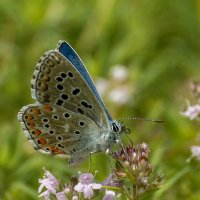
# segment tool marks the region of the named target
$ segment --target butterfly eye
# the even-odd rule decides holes
[[[120,132],[121,129],[118,124],[114,123],[112,125],[112,130],[117,133]]]

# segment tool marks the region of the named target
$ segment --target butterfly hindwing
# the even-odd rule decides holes
[[[80,154],[84,156],[88,155],[92,151],[96,151],[94,142],[91,146],[90,140],[98,140],[93,137],[100,135],[100,131],[97,125],[89,118],[83,115],[78,114],[71,111],[58,106],[52,106],[49,104],[42,104],[36,103],[31,105],[26,106],[21,109],[18,115],[18,118],[23,128],[27,138],[32,144],[36,150],[43,150],[43,152],[54,154],[58,154],[71,155],[75,157]],[[93,134],[89,134],[92,130]]]

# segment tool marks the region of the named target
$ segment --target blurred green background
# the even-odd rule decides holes
[[[39,178],[43,175],[43,166],[52,172],[56,177],[66,181],[68,174],[75,174],[79,171],[85,172],[88,168],[88,161],[76,168],[69,168],[65,159],[43,155],[33,149],[26,139],[16,118],[17,113],[22,106],[33,103],[30,93],[30,80],[36,64],[40,56],[47,50],[55,48],[58,40],[63,39],[69,42],[78,53],[84,62],[94,80],[100,77],[108,81],[112,85],[110,70],[117,65],[123,65],[129,73],[125,84],[129,86],[131,96],[127,103],[122,104],[109,100],[106,95],[102,96],[113,118],[120,119],[124,117],[141,117],[166,120],[164,124],[135,121],[126,121],[126,125],[133,131],[130,136],[134,144],[146,142],[151,149],[150,156],[155,173],[165,174],[165,184],[161,190],[153,193],[144,199],[188,199],[195,200],[200,199],[200,166],[198,162],[186,163],[187,159],[190,155],[190,146],[195,143],[195,139],[199,131],[199,123],[192,122],[180,115],[180,111],[184,108],[185,101],[189,96],[189,89],[188,85],[191,80],[199,79],[200,71],[200,0],[137,0],[133,1],[101,0],[76,1],[64,0],[36,0],[32,1],[20,0],[16,1],[8,0],[0,0],[0,7],[0,199],[10,200],[15,199],[38,199],[37,191]],[[93,162],[92,171],[98,170],[97,180],[102,181],[111,170],[104,154],[100,153],[93,156]]]

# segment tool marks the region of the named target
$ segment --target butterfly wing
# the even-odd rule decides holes
[[[40,59],[34,72],[31,84],[32,97],[37,101],[35,104],[22,108],[18,115],[18,118],[28,138],[36,149],[40,149],[44,152],[55,154],[63,154],[72,156],[71,161],[72,164],[76,163],[83,159],[91,152],[96,152],[103,149],[109,136],[110,126],[108,118],[106,113],[99,101],[85,80],[71,62],[65,58],[62,54],[55,50],[52,50],[45,53]],[[66,112],[72,117],[67,120],[65,115]],[[79,135],[79,128],[82,128]]]
[[[71,111],[55,105],[35,103],[31,105],[26,106],[21,109],[18,115],[18,118],[25,133],[27,138],[31,143],[36,150],[39,150],[44,153],[49,153],[54,155],[59,154],[72,156],[70,164],[76,163],[80,161],[86,157],[91,151],[95,151],[99,150],[95,148],[95,145],[92,145],[91,140],[95,140],[95,135],[99,135],[100,131],[97,125],[94,121],[89,118],[85,116]]]
[[[110,115],[105,107],[105,106],[102,99],[101,98],[91,78],[87,70],[82,61],[78,55],[75,51],[67,42],[63,41],[59,41],[57,45],[57,48],[59,52],[67,58],[80,73],[83,78],[86,82],[100,103],[102,107],[105,111],[110,122],[112,122],[112,119]]]
[[[41,58],[39,62],[33,75],[32,84],[32,97],[41,103],[49,103],[52,105],[57,105],[70,110],[77,113],[83,114],[90,118],[98,124],[98,126],[110,127],[106,112],[102,107],[98,100],[91,90],[87,83],[82,77],[77,69],[61,54],[57,50],[52,50],[45,53]]]

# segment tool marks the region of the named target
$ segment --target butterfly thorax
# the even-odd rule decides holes
[[[108,129],[106,129],[102,127],[100,130],[100,137],[98,137],[98,142],[96,147],[96,151],[109,151],[110,147],[114,144],[116,143],[120,143],[121,141],[121,135],[124,131],[125,133],[126,128],[123,123],[123,122],[115,120],[111,121],[111,127]]]

